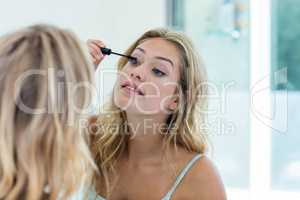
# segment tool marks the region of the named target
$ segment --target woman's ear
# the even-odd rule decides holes
[[[168,109],[172,111],[176,110],[178,105],[178,96],[177,95],[175,96],[171,99],[170,105],[169,103]]]

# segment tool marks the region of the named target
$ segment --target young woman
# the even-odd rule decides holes
[[[77,121],[81,111],[89,102],[89,92],[87,87],[76,87],[80,84],[93,82],[93,66],[77,38],[71,32],[47,25],[35,25],[18,31],[0,38],[0,199],[11,200],[46,200],[68,199],[75,192],[79,190],[92,173],[93,164],[85,138],[78,130]]]
[[[89,128],[92,140],[91,150],[99,170],[95,177],[95,188],[91,193],[88,199],[106,200],[118,200],[122,199],[139,200],[171,200],[221,200],[226,199],[223,186],[216,170],[211,162],[205,155],[207,147],[205,128],[206,94],[207,96],[206,73],[204,67],[197,57],[196,52],[188,38],[182,34],[164,29],[155,29],[147,32],[135,41],[125,53],[137,58],[137,61],[121,58],[118,65],[119,73],[115,86],[112,100],[105,108],[105,112],[92,119]],[[102,59],[96,57],[103,42],[95,40],[89,40],[88,45],[96,66]]]

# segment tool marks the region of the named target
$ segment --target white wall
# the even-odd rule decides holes
[[[143,0],[112,0],[108,1],[100,0],[90,0],[86,1],[78,0],[51,0],[46,1],[36,0],[25,0],[27,1],[13,0],[7,1],[1,0],[0,13],[0,34],[34,23],[44,22],[58,25],[73,29],[77,33],[83,38],[94,37],[101,37],[107,40],[107,43],[124,47],[131,40],[148,28],[159,26],[163,26],[165,23],[165,0],[153,0],[149,1]]]
[[[97,38],[103,40],[107,46],[116,51],[122,52],[141,34],[148,29],[156,27],[164,26],[166,21],[166,15],[165,0],[112,0],[108,1],[102,0],[42,0],[10,0],[8,1],[0,0],[0,35],[34,23],[49,23],[70,29],[76,32],[81,39],[85,41],[89,38]],[[110,76],[106,75],[102,85],[99,78],[101,72],[98,69],[97,76],[97,85],[100,90],[99,84],[103,87],[105,95],[111,90],[115,76]],[[114,69],[118,57],[114,56],[109,56],[102,64],[101,69]],[[99,96],[103,96],[102,89]]]

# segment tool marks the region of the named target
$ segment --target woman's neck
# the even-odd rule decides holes
[[[154,117],[148,116],[144,117],[140,116],[135,116],[127,115],[127,118],[131,137],[128,142],[127,158],[131,163],[142,164],[145,162],[157,160],[162,158],[163,152],[163,134],[161,130],[163,125],[165,124],[165,117],[160,117],[158,116]]]

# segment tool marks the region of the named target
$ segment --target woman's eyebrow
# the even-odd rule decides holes
[[[158,56],[157,56],[154,58],[165,61],[170,63],[172,67],[174,67],[174,63],[169,59],[164,57]]]
[[[168,62],[172,65],[170,66],[174,66],[174,63],[169,59],[164,57],[158,56],[157,56],[154,58]],[[136,50],[138,50],[145,54],[146,52],[143,48],[137,47]]]
[[[138,50],[142,52],[142,53],[146,53],[147,52],[143,49],[139,47],[137,47],[136,50]]]

